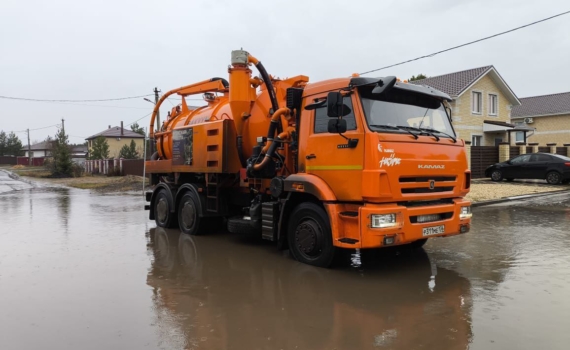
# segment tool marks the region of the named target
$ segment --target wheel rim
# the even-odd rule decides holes
[[[548,174],[548,179],[547,177],[548,182],[553,183],[558,183],[559,181],[559,175],[556,173],[552,173]]]
[[[157,218],[160,223],[165,223],[167,219],[168,215],[168,205],[167,201],[163,198],[159,198],[156,208],[156,212]]]
[[[321,227],[317,222],[311,219],[308,219],[301,222],[297,227],[295,231],[295,243],[297,246],[299,252],[306,258],[313,259],[319,256],[322,252],[323,236]]]
[[[185,229],[190,230],[189,229],[193,228],[194,225],[196,221],[196,209],[193,203],[189,201],[186,201],[181,209],[181,213],[182,225],[183,225]]]
[[[501,175],[502,174],[498,171],[494,171],[492,174],[492,179],[495,180],[499,180]]]

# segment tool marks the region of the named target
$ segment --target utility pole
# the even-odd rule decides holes
[[[160,90],[159,91],[157,87],[156,86],[154,90],[155,96],[155,105],[158,105],[159,98],[159,94]],[[160,121],[160,113],[158,109],[157,111],[156,120],[157,118],[156,128],[159,129],[161,128]]]
[[[65,133],[64,122],[65,121],[64,118],[60,119],[62,120],[62,129]]]
[[[30,167],[32,164],[31,151],[30,140],[29,127],[27,130],[28,152],[29,164]]]

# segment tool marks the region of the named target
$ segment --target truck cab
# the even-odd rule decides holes
[[[454,235],[469,232],[471,214],[469,201],[462,198],[469,192],[470,178],[463,140],[457,139],[445,106],[450,97],[430,88],[397,82],[387,91],[380,93],[373,92],[381,79],[354,77],[350,79],[339,79],[310,84],[305,87],[299,131],[299,173],[286,180],[298,183],[289,188],[312,193],[321,200],[331,222],[334,246],[349,248],[374,248],[391,245],[410,244],[421,247],[428,238]],[[346,115],[329,115],[330,104],[325,102],[331,94],[340,94]],[[339,133],[327,126],[337,118],[342,118],[346,127]]]

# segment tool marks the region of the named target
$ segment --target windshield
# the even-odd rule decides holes
[[[366,86],[359,89],[362,105],[368,124],[372,130],[385,129],[381,132],[405,132],[392,127],[408,127],[424,129],[430,129],[441,132],[437,134],[442,137],[446,137],[443,133],[455,137],[455,133],[448,118],[446,111],[441,101],[432,97],[419,94],[394,88],[383,94],[379,95],[375,95],[371,93],[373,86]]]

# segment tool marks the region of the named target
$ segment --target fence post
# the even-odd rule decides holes
[[[123,172],[123,158],[120,158],[120,173],[122,176]]]
[[[515,144],[519,147],[519,155],[526,154],[526,143],[519,143],[521,142]]]
[[[471,170],[471,142],[469,141],[465,141],[465,151],[467,159],[468,169]]]
[[[538,145],[540,144],[536,143],[529,143],[529,146],[533,147],[532,148],[532,153],[538,153]]]
[[[570,144],[564,144],[562,145],[566,147],[566,152],[568,157],[570,157]]]
[[[510,146],[508,142],[501,142],[499,145],[499,162],[503,162],[507,161],[510,157]]]
[[[550,147],[550,152],[548,153],[555,154],[556,154],[556,147],[557,143],[547,143],[547,146]]]

